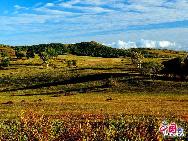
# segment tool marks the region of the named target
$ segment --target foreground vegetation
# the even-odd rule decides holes
[[[52,118],[44,115],[39,115],[32,111],[25,113],[23,112],[19,120],[4,121],[0,123],[0,134],[1,140],[6,140],[13,141],[20,140],[24,141],[31,140],[40,140],[63,141],[61,140],[70,141],[79,141],[83,140],[90,141],[88,140],[101,141],[125,141],[127,140],[146,141],[167,140],[163,136],[159,131],[160,126],[161,122],[161,118],[153,117],[155,116],[127,115],[109,115],[105,114],[105,115],[100,114],[96,115],[87,114],[77,115],[57,115]],[[173,117],[169,117],[168,119],[164,119],[170,122],[175,122],[184,129],[184,134],[187,135],[188,131],[188,123],[184,122],[185,121],[178,120]],[[173,139],[180,140],[187,140],[187,137],[176,137]]]

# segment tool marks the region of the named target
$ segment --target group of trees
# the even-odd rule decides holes
[[[112,48],[101,44],[94,41],[90,41],[92,42],[84,42],[73,44],[63,44],[59,43],[43,44],[28,46],[19,46],[15,47],[15,49],[17,53],[17,55],[22,56],[20,57],[25,56],[28,54],[30,56],[28,57],[33,56],[34,53],[38,54],[41,52],[47,52],[49,49],[53,56],[54,55],[62,55],[66,53],[69,53],[75,55],[84,56],[103,57],[109,58],[113,57],[128,56],[129,52],[125,50],[121,49]],[[26,52],[24,56],[23,52]]]
[[[17,58],[21,58],[25,57],[30,58],[34,58],[36,53],[40,57],[44,64],[46,64],[48,67],[48,60],[51,58],[59,56],[57,55],[62,55],[68,53],[75,55],[84,56],[103,57],[109,58],[113,57],[117,57],[124,56],[124,57],[128,55],[128,52],[125,50],[121,49],[117,49],[106,46],[101,44],[94,41],[90,41],[92,42],[84,42],[73,44],[63,44],[59,43],[43,44],[28,46],[16,46],[15,49]],[[72,63],[72,62],[68,64],[75,64],[74,62]]]
[[[128,51],[130,56],[132,55],[132,52],[138,52],[142,54],[144,56],[142,57],[149,58],[172,58],[174,54],[178,54],[180,52],[176,51],[164,49],[162,51],[161,49],[147,48],[131,48],[126,50]]]
[[[132,52],[131,59],[132,63],[138,70],[141,74],[146,75],[154,76],[158,74],[167,75],[165,76],[180,77],[181,79],[185,79],[188,75],[188,56],[184,57],[179,57],[171,59],[167,61],[164,61],[161,63],[156,62],[152,61],[144,61],[144,57],[141,53],[137,52]]]
[[[22,59],[20,58],[27,57],[28,59],[30,58],[34,58],[36,53],[37,55],[38,53],[38,55],[45,65],[48,66],[49,62],[48,61],[50,58],[57,57],[59,53],[59,52],[56,50],[60,48],[54,48],[52,43],[52,46],[44,44],[45,45],[41,44],[41,45],[33,46],[26,46],[16,47],[15,49],[17,58]]]
[[[138,70],[141,74],[146,75],[155,76],[159,73],[162,68],[162,65],[158,63],[153,61],[149,61],[149,62],[144,61],[144,55],[143,55],[139,52],[134,52],[134,50],[131,54],[131,59],[132,63]]]
[[[174,77],[178,76],[182,79],[185,79],[186,76],[188,76],[188,56],[184,57],[179,57],[171,59],[172,60],[165,61],[162,63],[164,67],[161,71],[161,73],[165,74],[166,75],[174,76]]]
[[[0,68],[7,67],[9,66],[10,62],[10,57],[15,55],[14,52],[14,51],[10,46],[6,45],[4,45],[0,44]]]
[[[87,56],[100,57],[111,58],[115,57],[126,56],[128,55],[128,51],[126,50],[114,48],[109,47],[96,42],[94,41],[90,41],[92,42],[83,42],[70,45],[70,53],[73,54],[83,56]]]
[[[0,68],[4,67],[8,67],[10,64],[10,58],[8,53],[6,52],[1,52],[0,55]]]

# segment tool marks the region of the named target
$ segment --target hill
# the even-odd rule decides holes
[[[114,48],[103,45],[94,41],[90,41],[92,42],[84,42],[73,44],[67,44],[57,43],[43,44],[28,46],[15,46],[14,49],[17,50],[23,51],[27,51],[29,48],[34,50],[35,53],[43,51],[48,48],[53,48],[58,54],[59,55],[67,54],[67,53],[80,56],[87,56],[100,57],[109,58],[113,57],[128,56],[128,52],[127,50],[119,49]]]
[[[15,55],[15,51],[11,46],[5,45],[0,45],[0,53],[5,52],[7,52],[8,53],[10,57],[14,57]]]
[[[98,43],[94,41],[90,41],[92,42],[84,42],[72,44],[53,43],[47,44],[43,44],[27,46],[17,46],[13,47],[15,50],[26,51],[29,49],[33,49],[36,54],[39,51],[43,51],[48,48],[53,48],[59,54],[57,55],[71,54],[81,56],[86,56],[99,57],[110,58],[129,57],[130,57],[132,51],[141,52],[144,56],[146,58],[170,58],[180,56],[184,56],[188,53],[184,51],[178,51],[163,49],[144,48],[140,48],[122,49],[114,48]]]
[[[179,57],[177,56],[181,57],[187,55],[187,52],[185,51],[178,51],[165,49],[161,49],[147,48],[132,48],[127,50],[130,52],[134,51],[138,52],[142,52],[140,53],[143,54],[145,58],[166,58]]]

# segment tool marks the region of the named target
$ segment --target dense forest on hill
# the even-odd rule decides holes
[[[60,55],[67,54],[71,54],[81,56],[88,56],[97,57],[112,58],[125,57],[129,57],[131,56],[131,52],[139,52],[146,58],[168,58],[180,56],[183,56],[187,53],[184,51],[178,51],[163,49],[143,48],[133,48],[127,49],[113,48],[99,43],[94,41],[90,41],[92,42],[84,42],[72,44],[55,43],[43,44],[34,45],[16,46],[0,45],[0,51],[3,52],[7,52],[11,56],[15,56],[15,54],[18,54],[22,56],[22,57],[26,56],[27,53],[34,54],[32,53],[38,54],[39,52],[43,52],[47,50],[50,50],[54,52],[54,54]]]
[[[126,57],[124,56],[130,57],[132,51],[140,52],[145,56],[143,57],[150,58],[170,58],[179,55],[184,55],[187,53],[183,51],[176,51],[164,49],[165,50],[159,49],[144,48],[140,48],[122,49],[109,47],[105,45],[98,43],[94,41],[90,41],[92,42],[84,42],[73,44],[52,43],[47,44],[43,44],[27,46],[14,46],[13,48],[18,52],[22,51],[24,52],[31,51],[35,53],[42,52],[40,51],[44,51],[47,49],[52,49],[59,55],[67,54],[67,53],[80,56],[85,56],[100,57],[109,58]]]
[[[130,53],[126,50],[114,48],[109,47],[101,44],[94,41],[90,41],[92,42],[84,42],[73,44],[52,43],[48,44],[43,44],[28,46],[17,46],[13,47],[17,52],[22,51],[32,51],[35,53],[42,52],[46,50],[47,49],[52,49],[59,55],[67,54],[67,53],[80,56],[85,56],[102,57],[107,58],[124,56],[128,56],[129,54]]]

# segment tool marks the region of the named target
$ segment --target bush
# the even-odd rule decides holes
[[[3,67],[8,67],[10,64],[10,60],[9,56],[7,52],[1,52],[0,56],[1,54],[1,57],[0,60],[1,58],[0,62],[0,66]]]
[[[4,57],[1,61],[1,66],[4,67],[8,67],[10,64],[10,58],[8,57]]]
[[[141,68],[141,65],[143,61],[144,57],[141,53],[137,52],[134,52],[134,50],[131,54],[131,60],[133,65],[137,68]]]
[[[16,56],[19,60],[20,59],[24,57],[26,57],[26,53],[23,51],[16,51]]]
[[[66,61],[67,65],[67,67],[77,67],[77,60],[70,60]]]
[[[34,58],[35,57],[34,50],[35,49],[29,48],[26,53],[26,57],[29,59],[30,58]]]
[[[77,66],[77,60],[72,60],[72,64],[73,66]]]
[[[175,76],[179,76],[183,79],[185,79],[188,74],[187,72],[188,70],[188,60],[187,62],[188,58],[187,60],[188,57],[176,57],[178,58],[174,58],[167,61],[163,61],[162,63],[164,66],[164,67],[161,71],[162,74],[171,75],[175,77]]]
[[[104,141],[102,140],[109,141],[143,141],[172,140],[187,140],[188,123],[184,120],[178,119],[171,117],[165,118],[168,123],[174,122],[178,124],[177,125],[183,127],[185,136],[181,137],[172,138],[168,137],[163,138],[163,134],[158,131],[160,127],[159,123],[162,123],[162,119],[158,117],[151,116],[147,116],[139,115],[141,116],[127,115],[116,115],[118,116],[102,115],[103,114],[96,115],[88,114],[73,116],[67,114],[62,117],[58,119],[53,119],[49,117],[32,112],[24,113],[24,111],[18,120],[10,120],[4,121],[3,119],[0,123],[0,139],[3,141],[16,141],[20,140],[25,141],[44,141],[48,140],[53,141],[79,141],[83,140],[96,141]]]
[[[153,61],[149,62],[145,62],[141,64],[143,65],[140,66],[142,66],[140,70],[141,74],[146,75],[151,75],[149,76],[153,75],[157,75],[160,71],[162,69],[162,65],[156,62],[151,62]]]

